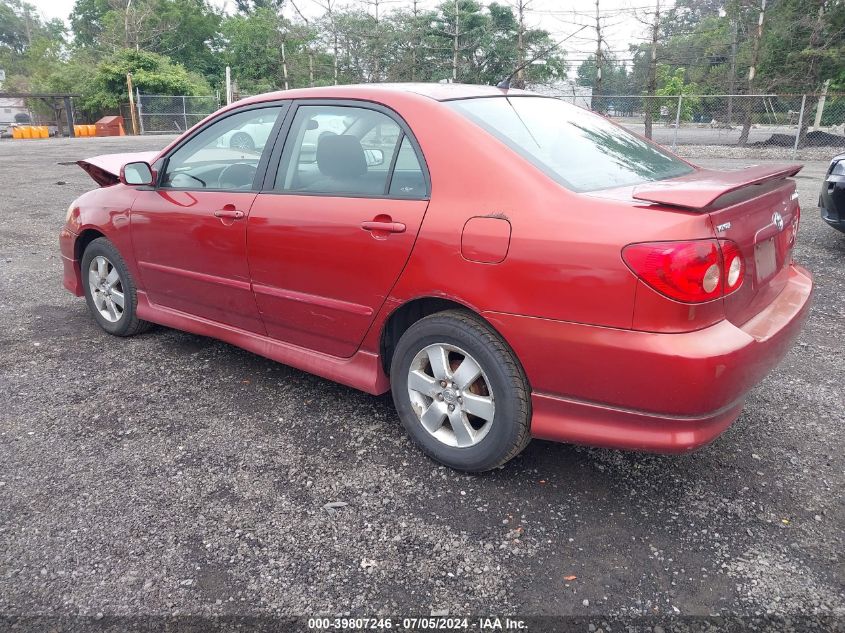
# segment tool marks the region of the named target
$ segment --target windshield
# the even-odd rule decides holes
[[[591,191],[677,177],[694,171],[687,164],[595,114],[553,98],[523,97],[480,98],[449,101],[448,105],[461,113],[506,144],[562,185],[577,192]]]

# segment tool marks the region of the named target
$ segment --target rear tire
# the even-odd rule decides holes
[[[123,258],[111,242],[102,236],[94,240],[85,249],[81,262],[82,281],[87,305],[93,317],[101,328],[112,335],[124,337],[134,335],[147,330],[151,324],[137,318],[137,295],[136,286]]]
[[[468,312],[452,310],[428,316],[414,323],[401,337],[392,356],[390,373],[392,394],[401,422],[413,440],[432,458],[454,469],[470,472],[482,472],[501,466],[521,452],[530,440],[530,388],[521,366],[512,351],[496,332],[478,317]]]

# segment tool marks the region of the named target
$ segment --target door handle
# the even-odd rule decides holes
[[[406,231],[406,226],[404,223],[388,221],[366,221],[361,223],[361,228],[367,231],[393,233],[402,233]]]
[[[222,209],[214,212],[214,216],[218,218],[225,219],[241,219],[246,216],[243,211],[232,209]]]

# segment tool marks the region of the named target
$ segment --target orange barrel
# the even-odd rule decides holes
[[[49,127],[47,126],[40,126],[39,129],[39,134],[40,138],[49,138]]]
[[[74,136],[78,137],[83,135],[82,130],[83,126],[79,125],[75,125],[73,126]]]
[[[85,126],[87,129],[87,136],[92,136],[90,137],[96,136],[96,125],[94,124],[89,124]]]
[[[21,138],[26,139],[31,139],[32,137],[32,131],[31,126],[22,126],[20,127],[21,131]]]
[[[12,135],[13,139],[20,139],[22,138],[22,134],[21,130],[19,126],[15,126],[13,127],[12,128]]]

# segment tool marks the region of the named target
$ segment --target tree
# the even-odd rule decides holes
[[[283,61],[288,70],[288,84],[292,87],[310,85],[310,66],[313,62],[308,58],[316,35],[313,30],[301,25],[295,25],[273,10],[263,7],[246,14],[237,14],[225,19],[222,24],[223,60],[232,67],[233,76],[237,79],[240,87],[248,92],[264,92],[282,88],[284,84]],[[328,64],[328,55],[317,53],[315,63],[323,65]]]
[[[128,73],[132,72],[134,85],[143,93],[177,95],[207,95],[212,91],[207,82],[200,76],[173,62],[164,56],[149,52],[124,49],[106,58],[99,64],[84,93],[80,104],[82,108],[88,111],[115,111],[124,103],[128,102],[126,78]]]
[[[107,0],[76,0],[69,17],[72,31],[74,35],[74,42],[77,46],[90,47],[97,46],[102,35],[104,18],[112,9],[111,3]]]
[[[602,57],[602,74],[603,92],[608,95],[623,95],[628,93],[628,74],[626,66],[609,53],[605,52]],[[597,74],[596,56],[591,53],[579,67],[576,74],[576,82],[583,86],[595,86]]]
[[[75,44],[79,47],[95,48],[108,55],[123,48],[132,48],[166,55],[174,61],[205,75],[218,75],[221,70],[220,61],[212,49],[217,47],[222,13],[214,8],[205,0],[122,0],[120,4],[115,4],[110,0],[76,0],[70,19]]]
[[[678,68],[671,72],[667,66],[661,66],[658,70],[658,81],[663,86],[656,91],[657,97],[683,97],[680,102],[681,106],[680,121],[689,121],[700,105],[700,100],[697,96],[700,92],[699,86],[693,82],[685,82],[685,69]],[[678,99],[657,100],[661,105],[677,107]]]

